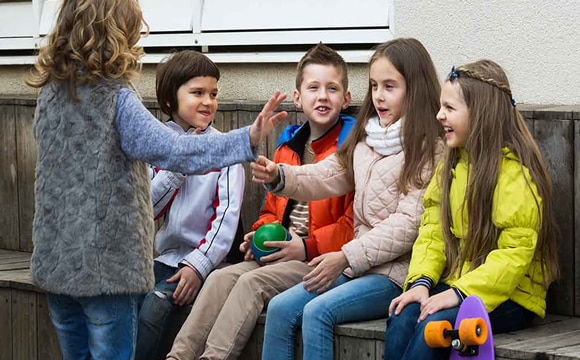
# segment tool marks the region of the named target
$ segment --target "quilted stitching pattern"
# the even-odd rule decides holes
[[[355,240],[344,246],[343,250],[349,261],[353,275],[359,276],[368,271],[386,275],[399,285],[403,284],[408,268],[408,264],[413,243],[416,238],[419,224],[423,209],[422,202],[423,190],[412,190],[406,195],[400,193],[398,189],[398,179],[401,172],[405,153],[384,157],[378,154],[365,144],[361,142],[356,148],[354,157],[356,189],[354,206],[355,218]]]

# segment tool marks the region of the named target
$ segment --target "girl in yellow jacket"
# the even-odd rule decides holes
[[[385,359],[449,359],[449,349],[431,349],[424,343],[423,334],[425,323],[434,320],[448,320],[453,324],[460,304],[466,296],[477,295],[482,299],[488,311],[494,333],[513,331],[528,327],[536,315],[541,317],[545,316],[547,287],[558,275],[555,229],[551,201],[551,182],[539,150],[515,105],[506,75],[499,65],[489,60],[482,60],[453,69],[442,87],[440,112],[436,116],[444,127],[447,147],[444,163],[438,167],[424,197],[425,208],[418,236],[413,248],[409,272],[404,285],[405,292],[390,303],[385,342]]]

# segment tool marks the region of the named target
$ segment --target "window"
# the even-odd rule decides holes
[[[296,62],[306,49],[321,41],[331,45],[342,53],[348,62],[367,62],[371,46],[392,39],[393,0],[368,0],[356,2],[349,0],[301,0],[283,1],[259,0],[139,0],[146,20],[150,26],[150,35],[140,41],[148,54],[143,61],[155,63],[172,49],[191,48],[205,52],[217,62]],[[12,2],[0,1],[0,19],[3,25],[0,31],[0,60],[8,52],[25,55],[32,55],[32,51],[53,27],[61,0],[39,0]]]

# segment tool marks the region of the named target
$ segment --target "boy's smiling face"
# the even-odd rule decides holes
[[[210,76],[193,77],[178,88],[176,96],[178,107],[177,111],[172,113],[172,119],[186,131],[192,127],[206,129],[214,119],[217,111],[217,79]]]
[[[302,82],[300,89],[294,90],[294,102],[297,107],[302,109],[311,126],[312,131],[317,132],[321,135],[333,125],[335,124],[341,111],[350,105],[351,97],[350,92],[343,87],[342,82],[342,78],[343,74],[334,65],[309,64],[304,67],[302,74]]]

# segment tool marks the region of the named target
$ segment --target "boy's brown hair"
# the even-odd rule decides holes
[[[206,56],[196,51],[190,50],[184,50],[175,53],[169,57],[157,67],[156,76],[156,94],[158,103],[162,112],[170,116],[178,109],[177,92],[180,87],[191,79],[197,77],[212,77],[219,81],[220,77],[220,72],[216,64]]]
[[[296,89],[299,90],[303,81],[304,68],[309,64],[332,65],[340,72],[342,78],[341,83],[346,92],[348,88],[348,74],[347,65],[343,58],[333,49],[323,43],[319,43],[307,51],[306,53],[301,59],[297,66],[296,79]]]

